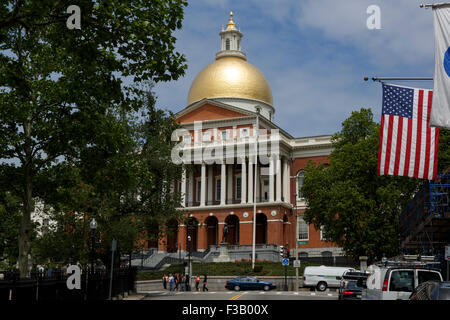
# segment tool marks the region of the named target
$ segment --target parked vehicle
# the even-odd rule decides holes
[[[244,290],[262,290],[266,291],[271,290],[276,288],[277,287],[270,282],[268,282],[260,280],[255,277],[247,276],[240,276],[226,282],[225,288],[228,289],[237,291]]]
[[[420,261],[414,260],[415,256],[407,256],[402,260],[386,261],[382,263],[371,265],[368,269],[370,274],[367,279],[366,286],[363,291],[362,299],[367,300],[407,300],[415,288],[424,282],[432,280],[437,281],[443,281],[442,276],[439,270],[429,267],[427,261],[435,257],[425,257]]]
[[[426,281],[419,285],[413,292],[409,298],[409,300],[450,300],[450,281],[443,282],[437,281]]]
[[[338,299],[341,300],[361,300],[363,287],[362,286],[358,286],[358,282],[355,280],[349,280],[344,283],[344,286],[339,288],[339,292]]]
[[[363,272],[350,270],[345,272],[342,276],[338,293],[338,300],[361,300],[362,295],[362,291],[366,281],[369,274],[365,272]]]
[[[355,271],[355,268],[345,267],[327,267],[329,266],[310,267],[309,266],[305,268],[303,278],[303,287],[308,287],[315,288],[319,291],[325,291],[329,287],[339,288],[341,279],[343,274],[347,271]]]

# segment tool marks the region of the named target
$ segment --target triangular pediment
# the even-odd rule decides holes
[[[246,117],[253,115],[251,112],[223,103],[206,99],[204,99],[190,106],[176,114],[176,121],[179,123],[192,123],[195,121],[210,121],[226,119]]]

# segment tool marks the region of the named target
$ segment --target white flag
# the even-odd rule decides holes
[[[430,119],[430,127],[441,127],[450,129],[450,4],[445,4],[433,7],[435,42],[435,61],[434,84],[432,107]]]

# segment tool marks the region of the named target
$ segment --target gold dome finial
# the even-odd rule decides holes
[[[227,29],[225,30],[236,30],[235,24],[233,20],[233,15],[234,15],[232,11],[230,13],[230,19],[227,25]]]

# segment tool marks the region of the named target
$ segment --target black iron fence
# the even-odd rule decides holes
[[[29,278],[20,278],[18,272],[14,271],[0,271],[0,301],[13,301],[26,302],[64,300],[78,301],[95,300],[105,300],[109,298],[110,282],[110,273],[105,270],[95,270],[95,273],[88,270],[82,271],[80,279],[81,289],[69,289],[67,285],[67,280],[70,275],[66,275],[62,270],[55,270],[51,273],[45,272],[32,271]],[[116,297],[125,293],[135,292],[136,268],[122,268],[114,271],[111,292],[111,297]]]
[[[327,266],[346,267],[351,267],[358,268],[361,266],[360,265],[359,261],[347,256],[332,256],[324,257],[326,256],[318,257],[301,257],[300,255],[299,260],[303,263],[307,263],[310,265],[323,265]],[[295,259],[291,254],[290,260],[295,260]]]

